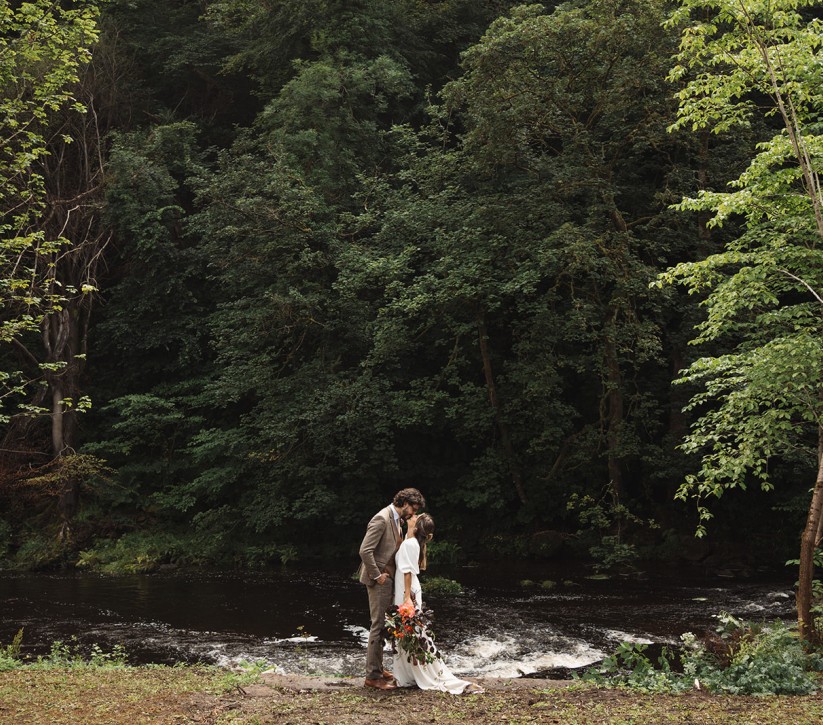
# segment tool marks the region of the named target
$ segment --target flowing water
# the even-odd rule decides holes
[[[360,675],[364,668],[368,620],[365,588],[351,579],[346,565],[336,569],[290,568],[271,573],[177,573],[108,577],[79,573],[28,574],[0,571],[0,645],[7,645],[20,627],[24,628],[24,652],[31,655],[47,653],[51,642],[76,637],[81,645],[99,644],[104,650],[122,644],[132,663],[208,662],[226,666],[261,660],[279,672]],[[622,641],[676,644],[684,631],[702,632],[712,627],[714,614],[723,611],[752,620],[790,619],[794,614],[790,578],[735,580],[684,575],[592,580],[577,572],[573,584],[566,573],[546,566],[540,572],[480,567],[457,569],[447,574],[465,586],[463,595],[429,595],[425,602],[435,611],[434,626],[442,652],[453,671],[464,676],[511,677],[526,675],[559,676],[602,659]],[[519,584],[527,576],[534,581],[557,581],[552,588]]]

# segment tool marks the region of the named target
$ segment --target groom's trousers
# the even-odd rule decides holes
[[[368,594],[371,625],[369,636],[367,654],[367,668],[366,679],[382,679],[383,665],[383,649],[384,645],[382,634],[385,622],[385,613],[392,604],[394,589],[394,581],[390,576],[383,585],[375,583],[366,586]]]

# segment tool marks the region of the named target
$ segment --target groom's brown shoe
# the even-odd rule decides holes
[[[363,682],[366,687],[370,687],[382,690],[390,690],[398,688],[394,680],[390,681],[380,678],[375,679],[367,679]]]
[[[382,672],[382,678],[388,681],[393,681],[395,680],[394,675],[390,671],[384,670]]]

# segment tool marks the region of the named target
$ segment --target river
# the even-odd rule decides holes
[[[245,662],[264,662],[277,672],[359,675],[364,669],[368,616],[365,589],[351,578],[346,566],[334,568],[291,567],[268,573],[167,572],[149,575],[101,576],[84,573],[23,573],[0,571],[0,645],[8,644],[19,628],[24,628],[23,651],[30,656],[48,652],[51,641],[76,638],[81,645],[99,644],[105,651],[120,643],[133,663],[207,662],[232,667]],[[794,602],[790,576],[735,580],[678,571],[602,580],[586,578],[582,572],[543,565],[539,571],[531,567],[464,567],[447,573],[466,587],[463,595],[431,595],[425,598],[435,613],[434,627],[447,662],[456,674],[482,677],[559,676],[602,659],[622,641],[676,644],[684,631],[701,632],[713,627],[714,615],[721,611],[757,621],[792,618]],[[539,583],[522,587],[525,577]]]

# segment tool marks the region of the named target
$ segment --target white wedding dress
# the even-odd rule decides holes
[[[403,651],[399,648],[393,659],[394,663],[393,672],[398,686],[407,687],[415,685],[421,689],[437,690],[462,695],[469,688],[477,692],[483,692],[476,684],[455,677],[440,659],[436,659],[431,663],[412,664]],[[422,607],[422,590],[418,579],[419,567],[420,545],[416,538],[405,538],[396,554],[396,567],[394,598],[394,604],[398,606],[403,603],[405,594],[404,581],[404,573],[411,573],[411,591],[418,610]]]

